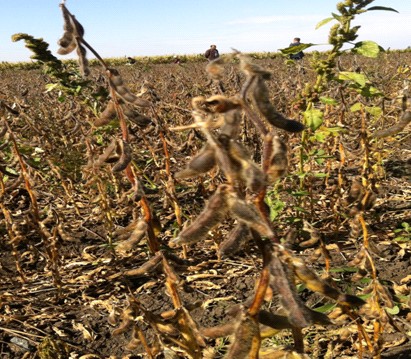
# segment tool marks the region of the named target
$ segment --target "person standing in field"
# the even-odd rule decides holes
[[[304,56],[304,55],[303,51],[299,51],[298,53],[290,54],[290,59],[295,60],[301,60]],[[290,47],[297,46],[301,45],[299,37],[295,37],[293,40],[293,42],[288,46]]]
[[[218,51],[216,45],[211,45],[209,49],[205,52],[204,56],[209,60],[207,61],[212,61],[216,59],[220,56]]]

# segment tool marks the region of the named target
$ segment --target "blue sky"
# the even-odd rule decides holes
[[[203,53],[212,43],[216,44],[221,53],[230,52],[232,47],[244,52],[274,52],[289,45],[293,37],[299,36],[305,43],[326,44],[332,22],[315,31],[318,22],[336,12],[337,0],[159,0],[66,0],[66,6],[85,27],[85,38],[97,51],[102,57],[146,56]],[[0,0],[0,7],[2,15],[0,23],[0,62],[28,61],[31,54],[24,46],[23,42],[12,43],[11,35],[18,32],[27,33],[35,37],[41,37],[50,44],[50,50],[55,54],[58,47],[56,43],[62,33],[62,18],[59,6],[60,0]],[[411,45],[411,0],[375,0],[371,6],[385,6],[394,8],[400,12],[371,11],[358,17],[355,23],[361,25],[359,40],[373,40],[384,48],[403,49]],[[321,46],[313,49],[326,50],[330,46]]]

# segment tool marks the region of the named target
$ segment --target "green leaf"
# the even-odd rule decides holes
[[[50,92],[56,88],[60,86],[59,85],[58,83],[49,83],[51,84],[47,84],[45,87],[46,89],[46,93],[49,92]]]
[[[380,91],[376,88],[372,86],[366,86],[359,90],[357,90],[361,95],[365,97],[380,96],[382,95],[381,91]]]
[[[282,53],[286,55],[298,53],[298,52],[303,51],[308,48],[314,46],[318,46],[315,44],[310,43],[306,44],[301,44],[297,46],[291,46],[283,49],[279,49],[281,52]]]
[[[311,142],[313,142],[317,141],[321,143],[325,142],[325,141],[328,136],[328,134],[324,131],[316,131],[313,137],[310,137]]]
[[[332,133],[345,132],[346,130],[345,128],[337,126],[333,127],[327,127],[327,131]]]
[[[356,112],[361,110],[363,107],[364,106],[360,103],[356,103],[350,107],[350,111],[352,112]]]
[[[17,175],[18,175],[18,171],[17,173],[16,170],[12,168],[8,167],[6,167],[6,171],[12,174]]]
[[[338,105],[338,101],[332,98],[326,97],[322,97],[324,96],[320,97],[320,101],[325,104],[334,105]]]
[[[396,315],[400,312],[400,308],[396,305],[392,308],[385,307],[385,309],[388,313],[392,315]]]
[[[399,13],[398,11],[394,9],[389,7],[378,6],[375,6],[368,8],[367,11],[380,10],[386,11],[390,11],[394,12]]]
[[[374,116],[374,117],[378,117],[381,116],[382,112],[382,110],[381,108],[377,106],[373,107],[366,106],[365,108],[366,112],[367,112]]]
[[[270,209],[270,220],[273,221],[278,217],[285,207],[285,203],[282,201],[278,199],[271,199],[271,198],[267,201]]]
[[[304,116],[306,121],[307,126],[311,128],[313,132],[314,131],[322,125],[323,121],[323,113],[321,110],[313,108],[304,112]]]
[[[338,78],[341,80],[348,81],[352,81],[358,84],[362,87],[363,87],[366,85],[367,81],[367,79],[364,74],[353,72],[352,72],[343,71],[338,74]]]
[[[321,313],[325,313],[330,311],[336,307],[338,305],[335,303],[329,303],[322,306],[315,308],[313,308],[313,310]]]
[[[339,21],[341,20],[342,16],[338,15],[339,14],[332,13],[333,18]]]
[[[328,17],[330,18],[326,18],[322,20],[316,25],[315,29],[317,29],[335,19],[332,17]]]
[[[356,43],[354,48],[351,50],[355,53],[357,53],[366,57],[374,58],[378,57],[379,53],[383,50],[378,44],[372,41],[362,41],[357,43]]]
[[[354,273],[358,272],[358,268],[356,267],[338,267],[334,268],[330,268],[330,270],[329,271],[333,273],[346,273],[344,272],[350,273]]]
[[[410,236],[397,236],[399,237],[395,237],[393,240],[393,241],[398,242],[407,242],[411,240]]]

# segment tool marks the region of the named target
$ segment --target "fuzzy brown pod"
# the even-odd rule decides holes
[[[294,120],[288,119],[278,112],[274,108],[269,99],[269,94],[268,89],[262,77],[258,77],[251,83],[251,98],[254,105],[268,122],[273,126],[284,130],[290,132],[300,132],[304,130],[305,126],[301,123]]]
[[[405,128],[411,121],[411,112],[407,110],[401,117],[400,121],[391,127],[387,129],[379,131],[373,135],[373,137],[378,138],[392,136],[400,132],[405,129]]]
[[[67,32],[65,32],[58,42],[58,45],[60,45],[60,47],[57,51],[57,53],[61,55],[65,55],[69,54],[75,50],[77,45],[72,34]]]
[[[159,252],[148,260],[143,264],[140,267],[128,270],[122,273],[124,276],[129,277],[141,277],[147,275],[148,273],[152,273],[161,265],[162,257],[161,253]],[[116,278],[120,275],[116,273],[116,274],[110,277],[110,279],[112,279]]]
[[[212,339],[215,339],[229,336],[233,334],[236,328],[236,324],[232,322],[228,323],[212,327],[204,328],[200,328],[200,332],[204,337]]]
[[[220,244],[218,250],[219,254],[222,258],[236,253],[241,250],[248,241],[251,240],[251,233],[247,225],[243,223],[237,223],[233,229],[232,229],[228,235]]]
[[[220,57],[210,62],[206,65],[206,71],[210,78],[214,80],[221,80],[223,75],[224,69],[224,58]]]
[[[60,9],[61,7],[64,23],[63,27],[64,31],[63,36],[58,40],[58,44],[60,47],[57,52],[62,55],[70,54],[75,49],[77,45],[74,39],[74,27],[71,20],[71,15],[67,9],[64,4],[60,4]]]
[[[267,176],[270,183],[275,181],[279,178],[283,176],[287,173],[288,166],[287,147],[285,143],[277,136],[272,138],[272,151],[268,160]]]
[[[75,48],[77,53],[79,63],[80,71],[83,76],[87,76],[90,72],[88,60],[86,56],[86,50],[81,43],[84,35],[84,29],[82,25],[76,20],[75,16],[70,13],[63,3],[59,5],[63,13],[64,27],[64,31],[63,36],[59,39],[58,43],[60,47],[57,52],[62,55],[70,54]]]
[[[76,50],[78,57],[79,66],[82,76],[87,76],[90,74],[89,63],[89,62],[86,56],[87,54],[87,52],[84,46],[81,45],[78,41]]]
[[[194,354],[195,352],[199,352],[201,347],[205,347],[206,345],[205,341],[201,334],[197,324],[193,319],[191,315],[187,309],[183,306],[176,309],[176,319],[179,325],[179,330],[181,335],[184,339],[185,343],[189,349],[189,354]]]
[[[141,341],[139,337],[139,333],[140,329],[138,328],[136,324],[134,324],[132,330],[131,337],[129,341],[126,346],[126,349],[130,351],[136,350],[140,345],[141,343]]]
[[[271,73],[260,66],[254,63],[253,64],[252,58],[247,55],[237,52],[237,56],[240,60],[240,69],[248,78],[258,76],[264,78],[262,79],[267,79],[271,78]]]
[[[197,96],[193,98],[192,97],[191,104],[194,110],[202,112],[207,112],[206,102],[206,98],[203,96]]]
[[[142,107],[150,107],[152,103],[144,99],[140,98],[135,95],[126,87],[120,74],[116,69],[111,68],[107,70],[109,81],[110,87],[117,93],[120,98],[126,102],[131,103],[137,106]]]
[[[92,162],[85,166],[85,169],[97,168],[105,164],[110,162],[110,158],[115,151],[117,146],[117,141],[113,140],[110,144],[96,160],[97,161]]]
[[[271,328],[276,329],[282,330],[283,329],[292,329],[293,327],[286,316],[278,315],[265,310],[260,310],[258,316],[258,321],[262,324]]]
[[[358,207],[360,210],[365,211],[371,209],[374,205],[377,197],[375,193],[373,191],[369,190],[370,191],[367,191],[359,204]]]
[[[260,323],[271,328],[279,330],[286,329],[292,329],[293,325],[289,322],[288,317],[281,315],[275,314],[265,310],[261,310],[258,315],[258,319]],[[312,323],[324,325],[328,325],[332,323],[331,322],[327,315],[310,309],[306,308],[311,318]]]
[[[207,113],[225,113],[232,110],[239,109],[242,107],[242,99],[235,97],[229,98],[225,96],[221,95],[215,95],[208,98],[201,96],[194,97],[192,100],[192,106],[195,110]]]
[[[250,190],[254,192],[257,192],[264,188],[266,184],[266,176],[259,166],[258,166],[251,160],[249,155],[246,150],[241,144],[231,139],[228,142],[228,154],[235,162],[240,163],[241,167],[241,171],[240,176]],[[221,134],[219,138],[221,139]]]
[[[230,98],[227,97],[222,95],[215,95],[210,97],[205,100],[204,104],[207,110],[207,112],[218,113],[224,113],[232,110],[241,108],[242,104],[242,100],[241,99],[236,97]]]
[[[7,127],[4,122],[4,118],[3,118],[0,124],[2,127],[0,131],[0,138],[6,137],[5,136],[7,132]]]
[[[142,219],[140,219],[137,223],[134,229],[131,233],[128,239],[125,240],[117,243],[115,247],[115,251],[118,253],[122,253],[127,252],[131,250],[143,239],[146,234],[147,228],[148,227],[146,221]]]
[[[112,171],[113,172],[119,172],[125,170],[130,163],[132,159],[132,152],[131,148],[129,144],[123,140],[121,140],[117,143],[119,144],[120,157],[118,162],[113,166]]]
[[[64,23],[64,30],[73,34],[74,38],[75,37],[83,38],[85,32],[84,27],[78,22],[74,15],[71,14],[63,3],[59,5],[62,11]]]
[[[258,232],[261,236],[266,237],[273,237],[274,233],[268,224],[260,215],[257,210],[253,205],[249,204],[244,200],[239,198],[235,193],[230,193],[227,199],[227,203],[229,208],[230,213],[239,221]]]
[[[146,310],[142,309],[143,313],[144,311],[144,316],[146,320],[150,325],[152,327],[157,331],[160,333],[176,337],[180,334],[179,330],[172,324],[167,322],[159,315],[153,313],[153,312]]]
[[[130,121],[134,123],[138,126],[143,128],[148,126],[148,125],[152,123],[152,120],[148,117],[139,113],[139,112],[132,108],[128,105],[124,103],[121,106],[123,110],[124,114]]]
[[[105,109],[101,112],[100,117],[97,118],[94,123],[95,126],[98,127],[104,126],[111,122],[111,121],[117,117],[117,114],[115,105],[114,101],[110,100],[109,100],[107,104]]]
[[[197,155],[192,158],[187,165],[186,168],[180,171],[175,174],[175,178],[179,179],[192,177],[200,175],[205,173],[211,170],[216,164],[215,153],[215,149],[210,144],[206,144],[200,151]]]
[[[240,134],[242,129],[241,127],[242,119],[240,113],[241,112],[236,110],[232,110],[224,113],[224,122],[222,126],[220,128],[220,134],[228,137],[234,140],[238,138]]]
[[[241,175],[242,167],[240,163],[231,156],[228,152],[230,138],[224,135],[220,134],[216,140],[213,136],[211,140],[209,140],[215,148],[215,156],[216,162],[219,167],[226,177],[228,182],[232,183],[236,181],[241,181]]]
[[[380,295],[382,300],[383,300],[385,306],[389,308],[393,308],[395,304],[393,300],[393,298],[391,294],[385,286],[379,281],[377,281],[376,284],[377,290]]]
[[[307,288],[313,291],[318,292],[326,296],[335,300],[339,303],[345,305],[358,307],[364,304],[363,300],[357,296],[345,294],[334,288],[321,279],[310,269],[306,265],[302,259],[292,257],[290,261],[293,267],[294,272],[299,279],[305,284]]]
[[[208,232],[223,220],[228,210],[227,203],[227,192],[229,187],[226,185],[220,185],[215,192],[210,198],[205,208],[193,222],[187,227],[182,230],[178,237],[170,241],[169,244],[172,247],[179,246],[183,244],[193,244],[205,238],[206,238]]]
[[[364,189],[360,181],[356,180],[353,181],[348,194],[347,201],[348,203],[352,203],[357,201],[361,201],[364,195]]]
[[[134,321],[135,314],[136,314],[134,310],[135,309],[130,306],[128,306],[121,314],[120,316],[121,322],[119,326],[112,332],[112,335],[115,336],[119,335],[125,332],[133,325]]]
[[[299,246],[304,248],[312,246],[316,244],[321,241],[320,234],[317,229],[310,224],[306,221],[304,221],[303,228],[303,230],[309,233],[310,235],[310,239],[303,241],[299,242]]]
[[[277,294],[283,307],[286,312],[289,323],[294,327],[303,328],[316,323],[329,324],[329,320],[327,316],[321,313],[316,312],[306,307],[302,300],[298,295],[293,284],[293,279],[288,270],[277,256],[273,255],[270,264],[270,286],[273,292]]]
[[[227,359],[254,359],[258,358],[258,354],[261,342],[259,326],[258,322],[247,313],[242,313],[241,317],[238,323],[234,334],[234,338],[233,342],[230,347],[226,356]]]

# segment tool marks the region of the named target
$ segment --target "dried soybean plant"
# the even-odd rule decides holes
[[[8,104],[0,102],[0,115],[2,120],[3,128],[0,139],[5,140],[2,145],[2,149],[9,147],[14,159],[15,168],[12,172],[5,167],[1,169],[0,186],[0,207],[4,218],[4,222],[9,239],[17,271],[19,273],[21,282],[26,284],[26,277],[20,263],[21,261],[18,248],[20,244],[25,242],[33,230],[34,234],[40,238],[39,244],[44,248],[45,256],[47,259],[47,267],[50,271],[56,291],[56,300],[59,299],[62,293],[62,282],[60,270],[60,257],[57,243],[58,233],[58,214],[53,208],[44,219],[42,209],[38,202],[38,193],[35,188],[35,172],[28,164],[28,160],[21,152],[16,133],[13,131],[12,124],[20,114],[20,112],[11,108]],[[50,231],[47,227],[47,223],[51,217],[56,220],[54,226]],[[19,215],[15,215],[16,208]],[[22,198],[19,199],[20,194]]]
[[[127,121],[140,121],[145,118],[138,112],[138,108],[152,108],[151,102],[141,97],[144,92],[137,95],[133,94],[124,82],[118,70],[109,67],[101,57],[84,38],[85,31],[82,25],[68,9],[64,1],[59,5],[62,11],[64,23],[64,32],[58,43],[60,47],[58,52],[64,55],[76,50],[79,58],[79,65],[83,75],[87,76],[90,72],[86,55],[86,47],[94,54],[105,71],[105,75],[109,86],[110,99],[99,117],[93,124],[97,127],[104,126],[117,116],[121,132],[121,138],[115,138],[107,148],[95,159],[90,158],[85,170],[92,177],[89,183],[97,183],[101,199],[106,197],[100,178],[95,171],[105,163],[114,163],[111,169],[113,173],[123,172],[132,186],[133,197],[140,202],[143,213],[144,220],[147,225],[145,229],[149,246],[151,253],[156,253],[160,247],[154,232],[153,219],[150,207],[141,185],[131,164],[132,160],[132,152]],[[135,227],[142,228],[137,218],[135,222],[126,228],[130,229],[129,233],[128,244],[123,243],[122,248],[138,242],[134,237]],[[112,244],[111,239],[115,233],[106,200],[102,207],[106,209],[106,219],[110,232],[108,244]],[[89,153],[92,157],[93,150],[92,146],[88,144]]]
[[[170,323],[148,311],[131,295],[129,299],[129,305],[120,313],[109,317],[110,323],[118,326],[113,332],[113,336],[131,331],[131,339],[127,347],[132,350],[141,344],[149,357],[153,357],[167,345],[176,345],[183,351],[194,357],[199,357],[201,350],[205,345],[204,339],[200,335],[193,319],[179,297],[178,278],[170,262],[186,263],[171,253],[160,252],[160,244],[156,236],[150,205],[135,172],[132,162],[132,152],[127,120],[142,125],[147,125],[146,117],[138,112],[136,108],[151,108],[159,129],[159,135],[162,141],[166,164],[166,174],[168,178],[166,189],[172,200],[177,220],[179,220],[179,207],[174,195],[174,185],[170,170],[169,157],[167,145],[161,125],[152,105],[148,100],[141,98],[148,89],[143,86],[140,94],[136,95],[131,92],[124,82],[119,72],[115,69],[108,67],[105,62],[98,54],[84,39],[84,28],[69,11],[64,2],[60,4],[62,10],[64,22],[64,35],[59,41],[60,48],[58,53],[67,54],[77,49],[79,57],[79,63],[83,74],[87,75],[89,71],[85,48],[89,49],[97,58],[104,69],[110,92],[110,99],[99,117],[93,124],[97,127],[104,126],[116,117],[120,120],[121,138],[114,138],[105,150],[94,159],[90,156],[84,171],[92,178],[87,182],[97,184],[101,198],[100,202],[106,215],[107,226],[110,230],[109,243],[114,245],[115,254],[121,257],[146,238],[152,257],[140,267],[112,275],[111,279],[143,276],[148,273],[152,273],[158,269],[162,270],[166,277],[165,285],[168,293],[172,299],[175,309],[172,313],[163,315]],[[133,200],[140,202],[143,218],[134,218],[133,222],[123,228],[114,228],[107,198],[98,174],[98,169],[105,163],[115,163],[111,169],[113,173],[123,172],[132,186],[130,194]],[[151,327],[159,338],[151,343],[147,342],[146,335],[137,322],[137,318],[142,316]],[[93,148],[89,141],[88,146],[88,153],[93,154]],[[110,242],[112,237],[116,239],[115,243]]]
[[[192,244],[204,240],[209,232],[228,218],[233,222],[233,229],[219,245],[219,253],[221,257],[234,254],[247,242],[253,240],[260,249],[263,261],[263,268],[253,297],[234,311],[235,321],[210,328],[201,328],[200,332],[207,338],[215,338],[232,335],[233,339],[227,354],[226,358],[255,358],[259,356],[261,342],[268,328],[279,330],[287,328],[292,330],[296,352],[303,355],[304,351],[302,328],[315,324],[329,325],[330,321],[326,315],[314,311],[306,306],[296,292],[296,280],[301,281],[311,290],[318,292],[336,301],[346,312],[355,313],[355,308],[362,305],[363,301],[356,296],[343,294],[320,278],[299,258],[279,242],[269,218],[267,205],[264,200],[267,187],[271,185],[287,172],[287,147],[278,134],[278,129],[294,132],[300,132],[305,128],[300,122],[288,119],[275,110],[275,106],[271,103],[265,82],[272,77],[270,73],[252,62],[249,57],[235,50],[234,54],[240,61],[240,69],[246,77],[240,95],[229,98],[221,95],[206,97],[197,97],[192,100],[194,124],[189,126],[176,128],[173,130],[182,130],[194,127],[202,131],[207,141],[198,154],[194,156],[184,169],[176,173],[176,178],[182,179],[205,174],[217,165],[226,180],[220,184],[211,196],[202,212],[169,243],[172,247]],[[253,124],[260,135],[263,143],[262,166],[255,164],[240,138],[244,120]],[[279,298],[285,313],[283,316],[261,309],[268,294],[273,293]],[[223,61],[219,59],[218,66],[208,65],[209,77],[219,79]],[[276,347],[261,355],[280,355],[281,351]]]

